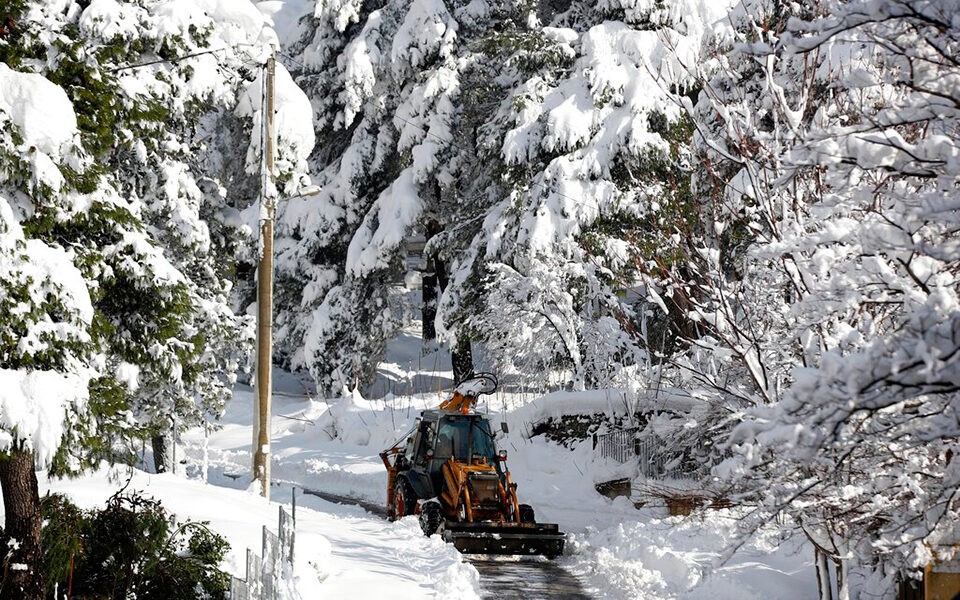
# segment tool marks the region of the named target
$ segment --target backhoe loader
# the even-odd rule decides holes
[[[422,411],[410,433],[379,454],[387,470],[387,513],[391,520],[416,514],[425,535],[439,534],[463,553],[484,554],[516,554],[557,556],[562,555],[565,537],[556,524],[536,523],[533,508],[518,501],[516,487],[505,464],[507,454],[505,450],[497,451],[488,419],[473,410],[479,395],[492,393],[497,388],[497,380],[491,373],[471,375],[456,387],[451,398],[441,403],[438,409]]]

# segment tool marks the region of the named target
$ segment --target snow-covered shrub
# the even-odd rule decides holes
[[[160,502],[135,493],[130,495],[118,494],[111,497],[102,509],[81,511],[63,496],[55,495],[44,498],[42,508],[45,525],[43,531],[44,546],[43,561],[47,568],[45,586],[48,591],[68,589],[77,598],[106,598],[171,599],[226,598],[229,591],[229,575],[218,568],[230,546],[223,537],[207,528],[205,523],[178,520],[164,510]]]

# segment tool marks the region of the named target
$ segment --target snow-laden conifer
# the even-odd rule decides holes
[[[291,303],[281,307],[282,346],[293,365],[309,367],[330,390],[363,383],[370,371],[343,365],[370,365],[399,316],[388,312],[387,284],[396,276],[404,236],[439,226],[425,251],[447,270],[436,325],[441,338],[452,346],[472,339],[490,345],[500,367],[513,369],[522,362],[538,373],[546,362],[569,371],[572,385],[614,382],[645,359],[632,303],[644,284],[630,240],[659,221],[664,188],[678,183],[658,180],[655,169],[682,171],[684,130],[675,126],[684,113],[667,92],[690,82],[684,66],[671,51],[682,47],[684,59],[694,63],[703,32],[723,16],[726,6],[684,2],[669,7],[572,4],[567,10],[496,2],[387,2],[374,11],[353,3],[318,3],[314,33],[294,47],[302,51],[298,81],[311,91],[318,116],[320,149],[312,161],[321,172],[326,195],[287,206],[280,229],[293,240],[280,273]],[[332,315],[352,315],[350,327],[339,325]],[[371,311],[352,303],[371,299],[379,307]],[[321,307],[305,320],[303,308]]]
[[[34,466],[47,467],[54,473],[77,471],[102,459],[129,459],[145,437],[196,424],[210,425],[220,413],[248,347],[249,321],[233,313],[230,296],[239,254],[253,241],[239,211],[255,200],[244,172],[243,152],[249,143],[248,116],[234,113],[251,66],[262,61],[275,39],[263,15],[248,3],[145,1],[125,4],[102,0],[82,5],[72,2],[17,2],[3,8],[3,43],[0,47],[0,180],[4,322],[0,366],[11,410],[0,410],[0,469],[7,511],[6,539],[16,538],[5,561],[27,565],[3,584],[26,598],[38,598],[39,511]],[[289,165],[290,147],[281,140],[281,185],[298,178]]]

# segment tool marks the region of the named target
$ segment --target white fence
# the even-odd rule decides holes
[[[274,534],[265,525],[262,530],[262,543],[261,554],[258,555],[248,548],[246,560],[246,572],[244,580],[232,576],[229,599],[234,600],[279,600],[280,587],[284,572],[284,564],[288,564],[288,571],[292,573],[295,545],[296,503],[294,494],[291,513],[283,507],[279,508],[278,534]]]

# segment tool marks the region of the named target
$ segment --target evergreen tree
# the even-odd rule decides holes
[[[297,80],[313,93],[321,142],[311,161],[322,174],[325,196],[288,206],[281,229],[291,240],[283,281],[287,298],[281,308],[287,359],[293,366],[310,367],[324,387],[335,390],[365,381],[397,320],[387,296],[406,233],[439,224],[425,251],[449,268],[435,323],[438,336],[453,348],[475,339],[487,345],[502,367],[544,373],[546,364],[570,369],[572,386],[608,385],[637,375],[648,356],[633,304],[660,238],[673,233],[650,231],[680,215],[689,190],[684,151],[690,132],[668,90],[690,80],[661,39],[671,39],[693,57],[706,23],[723,15],[723,7],[707,12],[684,3],[639,9],[632,3],[571,3],[559,9],[550,4],[423,1],[375,6],[358,3],[317,3],[312,32],[294,46],[302,64]],[[369,312],[356,304],[368,299],[380,307]]]
[[[457,43],[458,22],[442,1],[418,0],[411,2],[389,2],[377,9],[355,2],[317,5],[312,39],[300,48],[298,81],[314,99],[319,140],[312,161],[325,192],[316,198],[290,201],[278,219],[278,236],[291,241],[278,243],[278,350],[284,353],[284,363],[309,368],[322,388],[336,394],[367,383],[387,340],[400,323],[400,316],[391,310],[390,283],[396,278],[404,236],[421,221],[436,181],[448,179],[447,149],[451,140],[451,99],[459,92],[454,52]]]
[[[130,460],[143,437],[154,435],[173,415],[179,427],[210,423],[219,415],[249,341],[249,324],[231,311],[229,297],[236,256],[252,227],[244,226],[233,204],[243,207],[252,200],[226,198],[225,183],[237,174],[230,162],[246,163],[234,153],[217,150],[246,145],[230,139],[250,116],[233,112],[247,84],[237,71],[250,61],[249,50],[276,41],[253,5],[197,4],[188,19],[172,13],[171,3],[146,1],[126,4],[18,2],[4,5],[0,43],[0,122],[0,214],[2,218],[3,322],[0,338],[0,372],[13,391],[0,426],[0,476],[7,515],[4,541],[6,578],[0,596],[6,598],[41,598],[38,556],[40,521],[35,464],[58,474],[75,472],[101,459]]]

